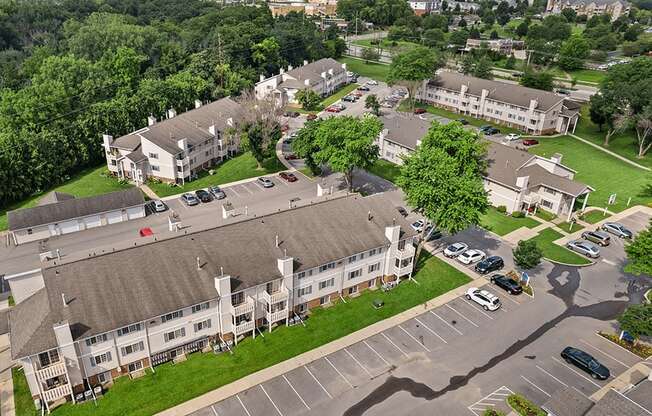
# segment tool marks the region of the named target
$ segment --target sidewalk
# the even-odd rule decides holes
[[[278,160],[289,170],[293,172],[297,170],[295,168],[285,159],[282,148],[283,142],[285,138],[284,134],[277,142],[275,146],[275,149]]]
[[[11,370],[12,364],[9,343],[9,338],[8,334],[0,335],[0,414],[3,416],[15,416],[15,407],[13,393],[13,382]]]

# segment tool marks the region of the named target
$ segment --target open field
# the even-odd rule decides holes
[[[339,62],[347,64],[347,70],[358,73],[362,76],[371,78],[380,81],[385,81],[389,70],[389,65],[378,63],[366,63],[362,60],[348,57],[345,57],[338,59]]]

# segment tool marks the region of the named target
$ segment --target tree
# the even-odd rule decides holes
[[[652,277],[652,256],[649,255],[652,251],[652,220],[647,228],[636,235],[632,242],[626,245],[625,250],[628,259],[628,263],[625,267],[625,271],[637,275],[644,274]]]
[[[296,100],[301,104],[303,109],[309,111],[316,110],[319,106],[321,99],[320,95],[308,87],[304,89],[300,90],[296,93]]]
[[[449,43],[458,46],[463,46],[466,44],[467,40],[469,37],[469,33],[467,30],[461,29],[451,33],[449,39]]]
[[[379,116],[380,114],[380,104],[375,94],[371,94],[366,97],[365,102],[365,108],[370,109],[375,116]]]
[[[513,256],[515,264],[522,269],[527,270],[534,268],[540,264],[543,253],[534,240],[520,240],[517,245],[517,247],[513,249]]]
[[[465,28],[467,27],[467,23],[465,19],[462,17],[461,17],[458,23],[458,27],[461,28]],[[455,5],[458,7],[459,7],[459,4]]]
[[[380,59],[380,55],[376,49],[372,48],[363,48],[361,54],[362,59],[366,62],[364,63],[369,63],[369,61],[377,61]]]
[[[517,27],[515,32],[517,36],[519,36],[521,38],[525,37],[527,35],[528,31],[528,24],[526,21],[522,21]]]
[[[566,8],[562,9],[561,13],[566,19],[569,23],[574,23],[577,16],[577,12],[574,9],[570,8]]]
[[[634,128],[637,134],[638,150],[637,158],[643,158],[652,146],[652,103],[640,114],[633,117]]]
[[[318,121],[314,120],[308,120],[302,129],[300,129],[292,143],[292,149],[295,154],[303,159],[305,164],[310,170],[313,175],[317,175],[321,173],[319,165],[314,158],[314,154],[319,150],[315,136],[318,126],[317,128]]]
[[[496,40],[494,39],[499,39],[499,36],[497,31],[496,30],[492,30],[490,34],[490,39]]]
[[[644,336],[652,336],[652,304],[638,304],[628,306],[627,308],[617,319],[620,325],[621,329],[626,331],[631,335],[637,338]]]
[[[436,47],[442,44],[444,44],[445,40],[445,33],[441,29],[437,28],[432,28],[434,29],[429,29],[423,32],[423,37],[424,43],[428,46],[432,47]]]
[[[476,25],[473,25],[470,30],[469,35],[468,37],[472,39],[479,39],[481,38],[480,33]]]
[[[278,71],[281,65],[280,46],[278,42],[275,38],[271,37],[253,45],[251,50],[253,63],[256,63],[263,72],[268,75]]]
[[[246,150],[250,150],[257,161],[259,170],[262,166],[262,163],[269,154],[270,150],[274,149],[276,142],[280,139],[281,135],[280,123],[283,112],[283,108],[277,105],[275,100],[271,95],[263,99],[258,99],[253,91],[246,91],[238,100],[244,109],[241,124],[234,126],[243,130],[242,145]]]
[[[552,91],[553,87],[554,87],[553,80],[554,79],[553,74],[547,71],[534,71],[531,69],[526,69],[520,79],[520,84],[527,87],[539,89],[547,91]]]
[[[564,69],[570,71],[580,69],[584,67],[584,60],[589,57],[590,51],[589,43],[585,40],[583,36],[579,34],[576,34],[571,36],[568,40],[564,41],[561,47],[558,60],[559,65]]]
[[[484,56],[477,60],[474,66],[473,72],[473,76],[480,78],[487,79],[492,79],[493,77],[492,71],[493,63],[489,57]]]
[[[442,64],[440,57],[431,49],[423,47],[417,47],[395,56],[394,56],[388,72],[387,81],[389,85],[402,85],[408,88],[410,104],[413,109],[416,98],[416,94],[423,81],[434,76],[436,71]]]
[[[510,54],[506,61],[505,66],[506,69],[514,69],[516,66],[516,59],[514,55],[515,54]]]

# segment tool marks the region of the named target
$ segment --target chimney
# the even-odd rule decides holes
[[[562,158],[562,154],[558,153],[556,153],[552,155],[550,159],[553,163],[557,164],[561,164]]]
[[[197,98],[194,102],[195,108],[196,109],[201,107],[202,105],[202,101],[198,99]]]
[[[228,126],[232,127],[234,126],[233,119],[234,118],[231,117],[227,118],[226,123]]]
[[[303,60],[303,65],[305,65],[303,66],[308,65],[308,61],[307,60]]]
[[[292,70],[293,68],[293,66],[292,65],[288,65],[288,72]]]
[[[334,70],[331,68],[329,69],[328,70],[328,74],[330,74],[332,76],[334,74]]]
[[[373,217],[372,214],[371,210],[369,210],[368,213],[368,221],[371,221]]]
[[[324,71],[325,72],[321,72],[321,78],[326,78],[326,72]]]
[[[61,293],[62,300],[64,308],[65,307],[69,306],[68,305],[66,298],[64,293]]]
[[[310,85],[310,81],[309,79],[305,79],[304,81],[304,85],[308,86]]]
[[[171,108],[167,110],[167,118],[169,119],[174,118],[177,114],[176,110],[172,108]]]
[[[342,63],[342,69],[346,70],[347,68],[347,64],[346,63]]]
[[[520,189],[526,189],[528,185],[529,181],[529,176],[525,176],[523,177],[517,177],[516,182],[516,186]]]
[[[265,80],[265,76],[262,74],[260,74],[259,77],[259,82],[263,82]]]
[[[108,151],[114,140],[113,141],[113,136],[108,134],[103,134],[103,143],[106,150]]]
[[[283,75],[285,72],[284,68],[280,68],[280,70],[279,75]]]
[[[278,233],[275,237],[275,246],[278,247],[279,247],[279,238]]]
[[[152,115],[151,115],[147,117],[148,126],[150,126],[154,125],[157,121],[156,117],[155,117]]]

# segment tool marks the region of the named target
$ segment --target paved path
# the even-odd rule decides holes
[[[159,199],[159,197],[148,185],[144,184],[143,184],[139,186],[139,187],[143,193],[153,200]]]
[[[297,169],[293,166],[292,166],[288,160],[286,160],[283,152],[283,142],[287,136],[283,135],[282,136],[277,142],[275,147],[276,155],[279,161],[289,170],[294,172]]]
[[[609,150],[592,142],[574,134],[569,134],[570,136],[587,144],[606,153],[640,169],[647,171],[651,171],[652,169],[648,168],[628,159]]]
[[[550,227],[552,224],[546,222],[542,222],[542,223],[533,228],[522,227],[507,234],[501,238],[514,247],[517,245],[519,241],[523,240],[527,240],[536,236],[540,232],[545,229]]]

